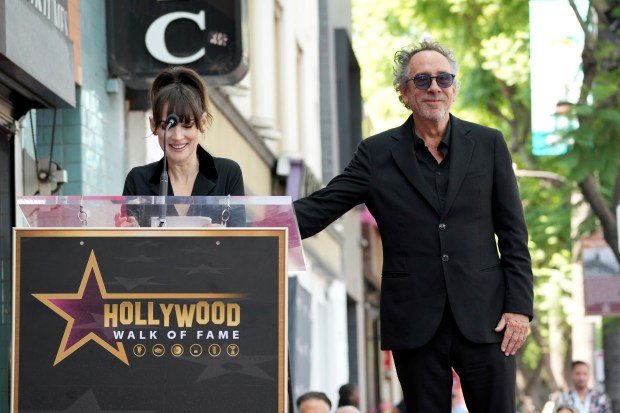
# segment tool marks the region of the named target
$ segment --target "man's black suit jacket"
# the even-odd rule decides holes
[[[368,138],[361,143],[349,165],[323,189],[294,203],[302,238],[312,236],[357,204],[365,203],[377,222],[382,239],[384,255],[381,294],[381,336],[383,349],[399,349],[416,348],[429,342],[438,326],[448,301],[459,329],[471,341],[481,343],[500,342],[503,335],[493,331],[505,311],[533,316],[533,280],[526,225],[510,154],[501,132],[451,116],[450,170],[445,208],[440,215],[436,195],[425,185],[414,151],[411,117],[401,126]]]

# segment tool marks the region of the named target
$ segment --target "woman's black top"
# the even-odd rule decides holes
[[[199,163],[199,170],[192,189],[191,196],[244,196],[244,186],[242,172],[238,164],[230,159],[213,157],[198,144],[197,151]],[[134,168],[128,173],[123,190],[123,196],[159,196],[160,177],[163,170],[163,157],[160,161]],[[222,211],[226,206],[218,205],[192,205],[188,211],[187,216],[206,216],[211,217],[213,223],[220,223]],[[150,215],[144,207],[128,205],[127,212],[137,218],[141,226],[150,226]],[[229,223],[230,226],[243,226],[244,207],[232,207]],[[166,211],[169,216],[175,216],[179,214],[171,204]],[[174,196],[173,189],[169,181],[168,188],[168,196]]]

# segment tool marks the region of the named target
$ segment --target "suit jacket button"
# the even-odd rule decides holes
[[[444,262],[448,262],[449,260],[449,256],[447,254],[443,254],[445,255],[442,255],[442,261]]]
[[[446,224],[444,223],[440,223],[438,227],[440,231],[441,230],[442,231],[446,229]]]

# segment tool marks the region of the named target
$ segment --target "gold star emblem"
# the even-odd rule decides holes
[[[95,320],[94,316],[103,314],[103,302],[108,296],[94,252],[92,250],[77,293],[43,294],[33,294],[33,296],[67,321],[66,327],[54,362],[54,366],[76,351],[89,341],[93,341],[98,344],[120,360],[129,365],[123,343],[114,341],[105,335],[106,329]]]

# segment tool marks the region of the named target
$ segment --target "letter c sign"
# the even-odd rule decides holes
[[[187,12],[175,12],[163,15],[155,20],[148,28],[145,37],[145,44],[149,52],[152,56],[160,61],[171,64],[187,64],[198,60],[205,55],[205,48],[203,47],[193,55],[185,57],[179,57],[171,54],[166,45],[165,40],[165,33],[168,26],[171,22],[181,19],[188,19],[193,21],[201,30],[205,30],[206,23],[204,10],[195,14]]]

